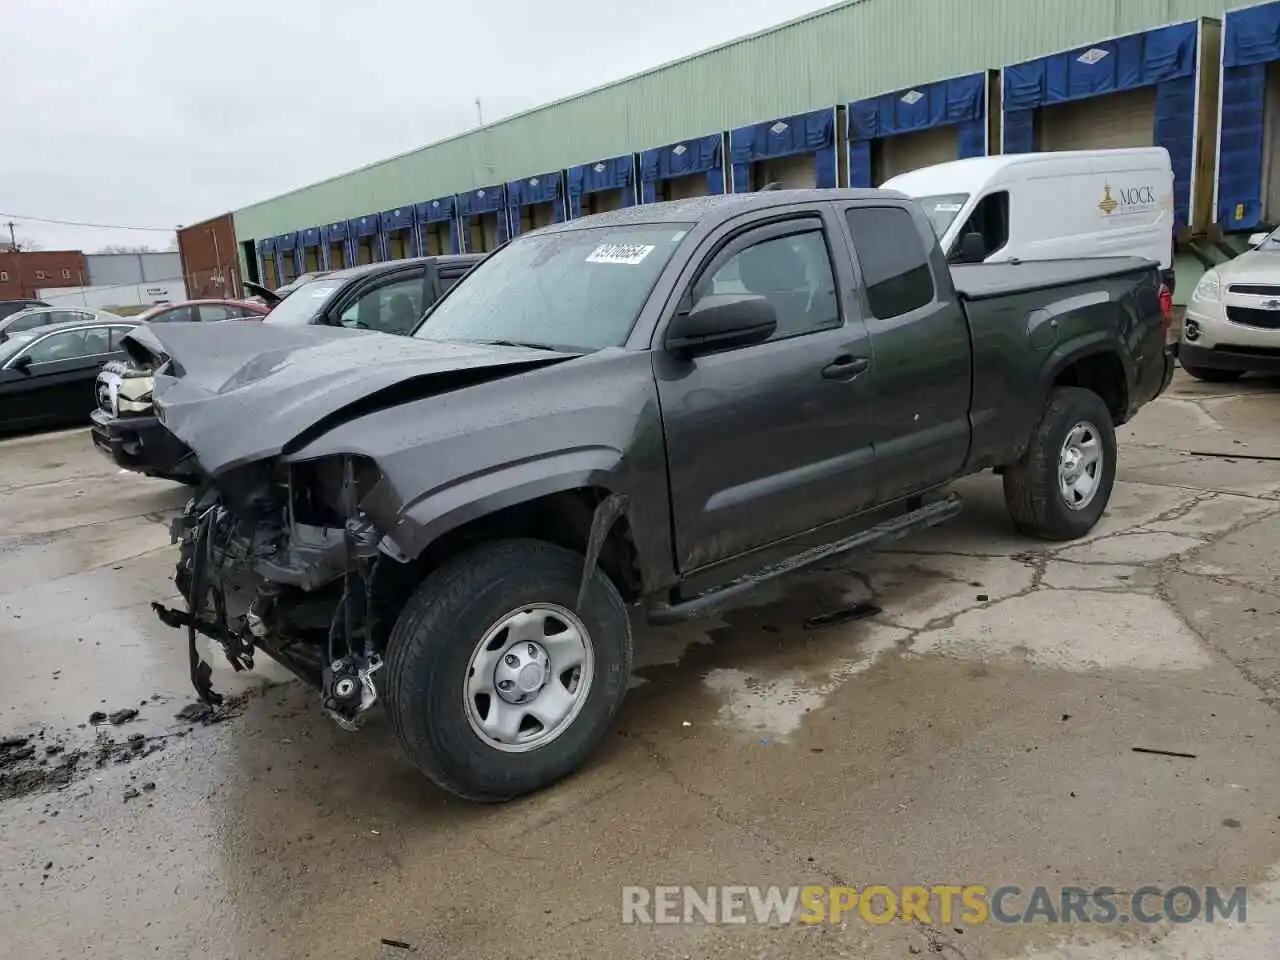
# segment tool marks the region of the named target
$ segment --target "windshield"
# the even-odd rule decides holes
[[[969,195],[964,193],[919,197],[917,202],[921,205],[933,228],[937,237],[941,238],[969,199]]]
[[[624,344],[657,279],[688,230],[688,224],[668,223],[627,226],[607,226],[527,235],[477,265],[430,312],[412,335],[420,339],[514,343],[583,352]]]
[[[36,337],[37,331],[13,333],[7,339],[0,343],[0,368],[4,367],[7,362],[11,359]]]
[[[317,315],[321,313],[341,286],[339,281],[314,280],[299,286],[267,313],[263,318],[263,322],[284,325],[306,325],[314,322]]]

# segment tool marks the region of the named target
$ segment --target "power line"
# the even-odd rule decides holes
[[[175,227],[160,228],[131,225],[92,223],[79,221],[37,217],[11,213],[0,212],[0,217],[6,217],[16,220],[68,226],[74,226],[106,229],[172,233],[176,231]]]

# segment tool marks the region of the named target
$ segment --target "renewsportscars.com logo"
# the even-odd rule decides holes
[[[849,886],[760,887],[756,886],[629,886],[622,889],[622,921],[628,924],[747,924],[772,925],[841,923],[856,919],[873,924],[908,922],[978,925],[993,922],[1003,924],[1141,924],[1205,922],[1246,919],[1246,888],[1234,888],[1144,885],[1130,891],[1108,886],[1024,887],[971,885],[893,886],[875,885],[860,888]]]

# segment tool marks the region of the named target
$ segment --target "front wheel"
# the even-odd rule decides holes
[[[1191,366],[1183,365],[1183,369],[1193,377],[1204,382],[1217,383],[1224,383],[1233,382],[1243,377],[1244,371]]]
[[[1044,539],[1059,541],[1073,540],[1087,534],[1099,521],[1109,501],[1115,480],[1117,444],[1111,414],[1103,400],[1091,390],[1073,387],[1055,387],[1021,459],[1003,472],[1005,502],[1018,531]]]
[[[485,802],[504,801],[545,787],[578,769],[607,732],[626,694],[632,661],[632,640],[627,609],[614,584],[597,568],[581,608],[575,606],[584,558],[564,548],[534,540],[503,540],[480,545],[452,558],[424,580],[399,616],[387,644],[386,703],[401,744],[418,767],[439,786],[466,799]]]

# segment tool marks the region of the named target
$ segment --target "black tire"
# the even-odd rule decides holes
[[[1053,390],[1021,459],[1004,470],[1003,483],[1006,505],[1017,529],[1024,534],[1055,541],[1073,540],[1085,535],[1094,527],[1106,509],[1114,486],[1117,448],[1112,416],[1101,396],[1085,388],[1058,387]],[[1096,431],[1102,445],[1103,459],[1100,485],[1087,505],[1079,509],[1071,509],[1060,491],[1058,474],[1061,451],[1070,431],[1080,422],[1090,423]]]
[[[1190,375],[1203,382],[1220,383],[1234,382],[1242,377],[1246,371],[1211,368],[1196,366],[1188,366],[1183,364],[1183,369]]]
[[[582,609],[575,607],[584,557],[544,541],[512,539],[481,544],[447,561],[422,582],[397,619],[388,643],[384,684],[388,711],[401,744],[417,767],[440,787],[463,798],[480,802],[500,802],[536,791],[571,774],[584,763],[611,726],[627,692],[632,664],[632,639],[627,608],[616,587],[599,568],[593,575]],[[488,744],[473,731],[466,713],[464,682],[474,649],[486,631],[505,614],[538,602],[553,603],[577,614],[586,629],[594,656],[594,678],[578,715],[560,735],[542,747],[522,753],[507,753]]]

